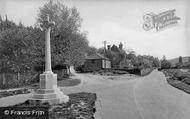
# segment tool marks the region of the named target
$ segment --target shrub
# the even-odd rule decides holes
[[[162,60],[161,63],[161,68],[163,69],[167,69],[171,68],[171,63],[170,62],[166,60]]]
[[[183,82],[187,84],[190,84],[190,73],[188,72],[184,72],[178,69],[166,69],[168,70],[164,70],[164,73],[165,75],[170,77],[174,80],[178,80]]]
[[[178,70],[174,73],[174,77],[178,78],[178,80],[182,80],[188,76],[188,74],[179,70]]]

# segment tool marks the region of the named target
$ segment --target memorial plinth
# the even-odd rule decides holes
[[[45,72],[42,74],[40,74],[40,88],[36,91],[34,92],[33,97],[32,97],[29,99],[32,104],[48,102],[50,104],[55,104],[64,102],[65,103],[69,101],[69,97],[62,92],[57,86],[57,74],[55,74],[52,72],[51,65],[51,59],[50,36],[51,26],[54,24],[49,22],[49,16],[48,19],[43,27],[45,30]]]

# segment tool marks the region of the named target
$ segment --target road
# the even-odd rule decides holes
[[[150,75],[143,77],[130,80],[126,80],[125,76],[119,80],[114,80],[104,79],[101,77],[90,75],[78,75],[83,81],[79,87],[65,88],[63,90],[70,93],[73,92],[79,92],[84,91],[95,92],[98,96],[99,101],[101,109],[99,110],[101,115],[101,119],[190,119],[190,95],[169,85],[166,81],[164,74],[156,70],[154,70]]]
[[[169,85],[166,81],[163,73],[157,71],[153,71],[149,76],[142,78],[142,80],[138,81],[135,86],[134,89],[135,98],[136,98],[137,107],[143,119],[189,119],[190,117],[190,95]]]
[[[98,99],[96,104],[97,108],[96,119],[189,119],[190,109],[190,95],[183,92],[167,84],[164,74],[156,70],[154,70],[150,75],[143,77],[139,77],[129,80],[129,76],[125,75],[121,76],[118,80],[112,80],[105,77],[107,76],[103,76],[88,74],[77,74],[72,78],[77,78],[81,79],[81,84],[77,86],[71,87],[61,87],[65,94],[79,92],[96,92]],[[22,101],[27,98],[26,94],[24,97],[15,96],[11,98],[4,98],[0,99],[0,104],[1,106],[4,100],[4,106],[9,101],[14,100],[20,98]]]

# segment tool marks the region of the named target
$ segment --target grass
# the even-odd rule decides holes
[[[35,90],[39,88],[39,83],[35,83],[37,84],[34,84],[30,86],[26,87],[22,89],[16,89],[12,91],[4,91],[0,92],[0,98],[5,97],[16,95],[22,94],[26,94],[32,92],[28,89],[34,89]],[[60,87],[64,87],[75,86],[79,84],[80,84],[81,81],[78,79],[66,79],[68,80],[64,80],[58,81],[58,86]]]
[[[66,79],[64,80],[59,80],[57,84],[58,84],[59,87],[64,87],[75,86],[81,83],[80,79]],[[30,86],[29,87],[33,89],[38,89],[39,87],[39,83],[35,83],[37,84],[33,84]]]
[[[181,70],[177,69],[169,69],[165,70],[162,70],[163,73],[168,77],[170,78],[167,78],[167,81],[170,85],[183,91],[190,94],[190,76],[189,72],[182,72]]]
[[[179,89],[189,94],[190,94],[190,86],[187,84],[180,81],[173,80],[168,78],[167,81],[168,83],[174,87]]]
[[[0,92],[0,98],[5,97],[11,96],[15,95],[24,94],[30,93],[30,90],[26,88],[22,89],[21,89],[9,91],[4,91]]]
[[[58,86],[62,87],[75,86],[81,83],[80,79],[66,79],[68,80],[64,80],[58,81]]]

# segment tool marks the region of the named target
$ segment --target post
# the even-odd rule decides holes
[[[104,56],[105,58],[106,54],[106,41],[104,41]],[[104,57],[104,72],[105,72],[106,68],[106,60]]]

